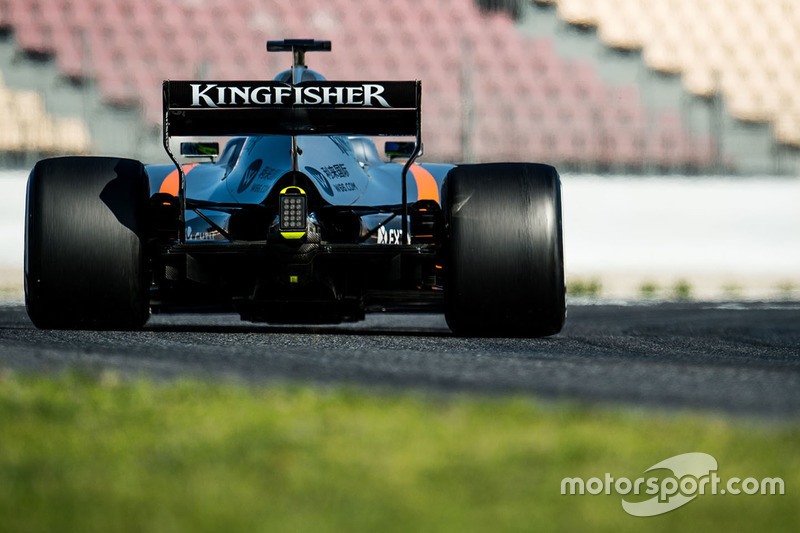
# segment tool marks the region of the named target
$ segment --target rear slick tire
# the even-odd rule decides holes
[[[133,160],[102,157],[66,157],[43,160],[35,165],[29,177],[27,194],[25,252],[25,291],[27,311],[35,326],[46,329],[137,329],[143,326],[149,315],[149,276],[144,252],[146,207],[149,195],[149,184],[143,164]]]
[[[560,180],[555,168],[547,165],[520,163],[500,163],[458,166],[449,172],[444,185],[447,219],[448,240],[446,244],[447,267],[445,281],[445,316],[450,329],[459,336],[481,336],[539,337],[556,334],[562,329],[566,315]]]

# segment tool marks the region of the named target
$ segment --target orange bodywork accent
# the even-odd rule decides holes
[[[439,187],[434,177],[425,169],[417,164],[413,164],[410,169],[411,172],[416,182],[418,191],[418,196],[417,200],[433,200],[439,203]]]
[[[159,192],[169,194],[177,197],[179,194],[179,174],[177,169],[175,169],[165,178],[160,187]],[[198,164],[190,164],[182,165],[183,172],[186,176]]]

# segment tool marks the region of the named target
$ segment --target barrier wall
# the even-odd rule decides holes
[[[739,285],[742,290],[755,296],[769,296],[777,291],[780,284],[800,285],[800,178],[751,178],[617,177],[582,175],[563,175],[565,259],[569,280],[599,278],[609,294],[632,295],[643,282],[651,281],[665,285],[684,277],[695,285],[699,296],[715,296],[725,287]],[[0,270],[22,270],[23,263],[25,190],[28,171],[0,172]]]

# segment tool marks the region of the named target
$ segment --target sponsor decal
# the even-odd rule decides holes
[[[350,177],[350,173],[346,165],[340,163],[337,164],[321,167],[320,171],[325,175],[329,183],[332,183],[332,188],[339,192],[344,193],[358,190],[357,184],[351,181],[344,182],[338,181]]]
[[[621,503],[623,510],[632,516],[641,517],[648,517],[660,515],[682,507],[700,495],[710,494],[715,495],[756,495],[783,495],[785,491],[784,480],[778,477],[766,477],[761,479],[733,477],[724,482],[717,474],[718,466],[717,460],[708,453],[692,452],[674,456],[659,462],[645,470],[645,473],[657,470],[671,472],[671,475],[651,475],[647,477],[641,476],[633,480],[625,477],[614,478],[610,473],[605,473],[604,477],[592,477],[587,480],[579,477],[566,477],[561,480],[561,495],[595,495],[615,493],[622,496]],[[653,496],[648,499],[634,498],[642,495]]]
[[[403,233],[402,229],[389,229],[387,230],[385,226],[379,228],[377,235],[377,244],[402,244],[402,239]]]
[[[262,164],[262,159],[256,159],[246,169],[238,187],[237,192],[242,193],[247,190],[256,178],[257,177]]]
[[[249,85],[222,85],[215,83],[191,83],[191,107],[207,107],[214,108],[228,106],[247,106],[251,105],[268,106],[355,106],[392,108],[383,95],[385,89],[383,85],[375,83],[366,83],[348,86],[316,86],[312,85],[294,86],[279,84]]]
[[[220,235],[218,231],[210,228],[206,231],[193,232],[193,228],[191,226],[187,226],[186,235],[187,240],[216,240]]]
[[[334,191],[330,183],[324,174],[312,167],[306,166],[305,169],[309,176],[321,187],[323,191],[329,195],[334,195]]]
[[[358,189],[357,185],[353,182],[347,182],[345,183],[339,183],[333,184],[333,188],[337,191],[342,193],[349,192],[357,191]]]
[[[277,169],[266,165],[261,170],[261,171],[255,179],[254,182],[250,188],[251,192],[258,193],[263,193],[268,192],[273,181],[278,177],[283,174],[284,170]]]
[[[335,180],[349,177],[350,175],[349,171],[344,164],[337,164],[321,167],[320,171],[325,174],[328,179]]]

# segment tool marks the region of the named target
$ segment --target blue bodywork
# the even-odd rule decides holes
[[[367,138],[350,138],[343,136],[297,136],[297,145],[302,153],[298,157],[298,170],[306,177],[324,204],[336,206],[391,206],[401,204],[401,163],[387,162],[380,157],[373,141]],[[292,139],[288,136],[254,136],[231,139],[217,161],[186,165],[186,194],[188,199],[224,203],[264,204],[276,187],[282,187],[292,169],[291,157]],[[454,165],[434,164],[422,164],[412,167],[411,173],[416,179],[408,179],[408,202],[413,203],[420,199],[433,199],[440,202],[442,184],[447,173]],[[151,194],[173,191],[164,183],[171,174],[173,185],[177,183],[177,173],[174,165],[147,165]],[[186,217],[187,240],[224,240],[223,236],[206,222],[189,212]],[[420,197],[420,188],[424,185],[428,175],[435,180],[438,198]],[[227,230],[230,214],[204,211],[217,224]],[[389,223],[389,228],[400,227],[399,218]],[[431,193],[429,187],[422,192]]]

